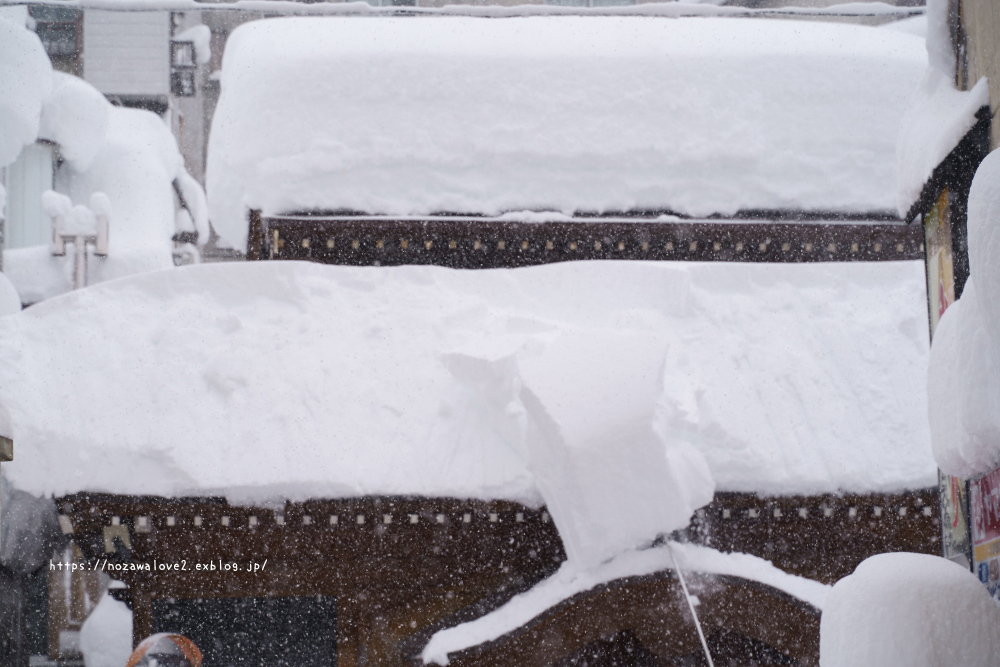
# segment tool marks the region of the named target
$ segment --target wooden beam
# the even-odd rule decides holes
[[[467,269],[514,267],[578,260],[712,261],[748,263],[793,263],[909,260],[924,258],[923,236],[920,226],[881,222],[780,222],[753,220],[656,222],[647,220],[621,220],[583,219],[579,221],[535,223],[468,218],[391,219],[370,217],[278,216],[262,218],[264,250],[260,258],[304,260],[343,265],[436,265]]]

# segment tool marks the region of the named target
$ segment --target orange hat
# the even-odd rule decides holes
[[[125,667],[134,667],[156,646],[161,652],[165,647],[172,652],[178,651],[185,656],[192,667],[200,667],[202,662],[202,654],[194,642],[182,635],[169,633],[158,633],[149,636],[138,645],[128,659]],[[165,646],[160,642],[171,642]]]

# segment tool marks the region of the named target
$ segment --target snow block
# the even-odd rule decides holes
[[[908,553],[876,555],[861,563],[853,574],[839,581],[827,596],[820,626],[820,667],[942,667],[946,665],[961,665],[965,667],[994,667],[1000,664],[1000,613],[986,590],[969,571],[952,562],[936,556]]]
[[[710,502],[716,488],[704,456],[686,441],[668,438],[658,421],[667,343],[663,337],[644,332],[587,331],[560,335],[537,354],[525,353],[519,361],[522,383],[520,396],[528,416],[527,440],[530,470],[560,532],[569,560],[583,566],[594,566],[622,552],[686,526],[694,510]]]

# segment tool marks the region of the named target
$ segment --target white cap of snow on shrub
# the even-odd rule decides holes
[[[105,595],[84,622],[80,632],[80,649],[83,654],[86,667],[124,667],[132,652],[133,614],[124,603],[113,598],[109,595]]]
[[[933,449],[938,464],[945,473],[966,477],[984,473],[1000,463],[1000,358],[1000,153],[992,152],[981,164],[973,181],[969,196],[968,225],[970,277],[959,300],[944,313],[935,332],[928,372],[929,417]]]
[[[984,159],[977,171],[970,189],[968,208],[968,245],[970,271],[977,284],[979,309],[990,339],[994,362],[1000,361],[1000,152],[994,151]]]
[[[14,161],[24,146],[34,142],[38,131],[42,102],[49,92],[51,84],[51,65],[37,35],[14,23],[0,17],[0,109],[0,166],[6,166]]]
[[[60,155],[79,169],[84,170],[88,168],[105,143],[108,129],[111,105],[97,89],[80,78],[60,72],[53,72],[53,89],[42,107],[39,137],[59,144]]]
[[[827,597],[820,625],[820,667],[939,667],[946,665],[969,667],[996,666],[1000,661],[1000,612],[981,583],[966,569],[941,557],[911,553],[893,553],[874,556],[861,563],[853,574],[840,580]]]

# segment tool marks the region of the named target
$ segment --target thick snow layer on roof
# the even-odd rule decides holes
[[[896,159],[898,183],[897,208],[901,215],[906,215],[920,196],[925,185],[932,175],[934,170],[954,149],[977,122],[976,113],[990,102],[986,77],[981,78],[970,91],[957,91],[951,77],[942,74],[934,68],[928,68],[910,108],[906,112],[901,121]]]
[[[38,130],[42,101],[49,92],[51,81],[51,65],[38,36],[21,25],[0,17],[0,115],[0,168],[14,161],[24,146],[34,141]]]
[[[691,215],[731,214],[741,209],[806,209],[863,212],[895,208],[895,146],[899,122],[927,64],[923,42],[909,35],[854,25],[742,19],[671,19],[631,16],[486,19],[449,17],[319,18],[270,19],[242,25],[230,36],[223,61],[221,98],[212,123],[207,178],[213,225],[234,247],[246,247],[248,206],[273,213],[310,209],[348,209],[391,214],[424,214],[444,211],[495,214],[510,210],[587,210],[668,209]]]
[[[478,619],[437,632],[426,645],[421,655],[425,663],[449,664],[448,655],[494,640],[523,626],[541,614],[576,595],[617,579],[652,574],[673,568],[670,549],[675,555],[677,567],[699,573],[737,576],[773,587],[822,609],[831,586],[786,573],[765,560],[748,554],[719,552],[713,549],[692,544],[672,543],[667,546],[624,553],[597,567],[581,569],[568,561],[551,577],[541,582],[528,591],[516,596],[500,608]]]
[[[43,494],[81,491],[174,495],[223,493],[236,500],[406,494],[540,501],[515,413],[502,420],[507,393],[497,399],[448,370],[444,357],[455,352],[482,354],[506,341],[512,350],[578,332],[654,333],[667,339],[659,413],[665,433],[702,451],[719,489],[771,493],[897,490],[935,485],[936,471],[930,450],[924,377],[928,352],[924,270],[921,262],[785,265],[576,262],[513,270],[457,271],[433,267],[331,267],[292,261],[184,267],[105,283],[59,297],[0,320],[0,399],[11,411],[20,456],[4,470],[20,489]]]
[[[989,105],[989,94],[986,78],[981,78],[969,91],[958,91],[955,85],[956,59],[950,25],[952,5],[948,0],[928,0],[924,31],[926,48],[928,55],[928,66],[914,98],[901,123],[897,152],[897,209],[901,215],[906,215],[917,201],[934,170],[951,152],[976,123],[976,114],[981,107]]]
[[[878,554],[862,562],[852,574],[839,581],[829,593],[821,619],[820,636],[820,664],[824,667],[936,667],[945,663],[973,667],[995,667],[1000,653],[1000,614],[986,589],[968,569],[941,557],[914,553]]]
[[[980,165],[970,190],[967,225],[971,276],[960,299],[947,309],[936,328],[928,372],[929,414],[935,456],[941,469],[948,474],[967,477],[983,474],[1000,464],[1000,153],[993,151]]]

